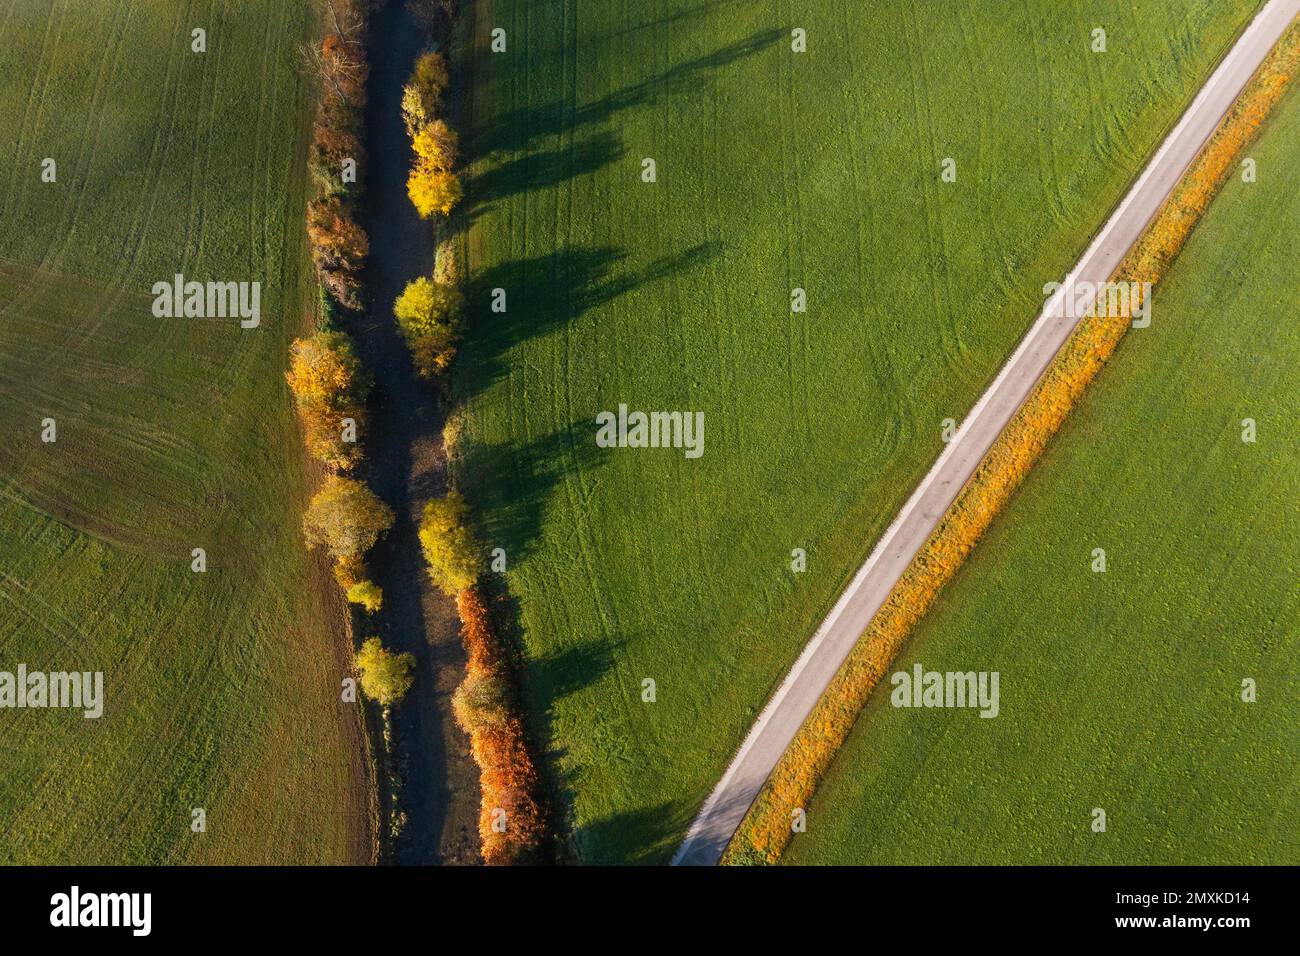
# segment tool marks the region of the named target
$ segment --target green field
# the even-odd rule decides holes
[[[665,2],[631,6],[569,0],[497,0],[477,6],[466,149],[475,160],[467,180],[474,314],[458,365],[457,395],[467,404],[465,476],[491,544],[508,551],[507,588],[518,602],[530,708],[545,744],[576,856],[587,861],[664,861],[776,683],[941,446],[941,421],[963,416],[1042,307],[1041,286],[1063,275],[1258,3],[1156,0],[1069,5],[994,1],[977,5],[847,2]],[[705,412],[704,456],[689,461],[676,449],[597,449],[594,417],[623,403],[644,410]],[[1091,30],[1108,30],[1108,53],[1090,53]],[[506,29],[507,52],[487,52],[492,28]],[[792,288],[808,291],[807,313],[791,314]],[[493,288],[508,290],[505,314],[487,308]],[[807,30],[807,53],[791,52],[791,29]],[[791,573],[793,548],[807,550],[807,573]],[[956,160],[957,182],[940,182],[941,162]],[[656,160],[656,182],[641,181],[644,158]],[[656,702],[642,702],[644,679],[656,681]]]
[[[70,4],[22,1],[0,12],[0,426],[0,669],[104,671],[106,711],[99,721],[57,710],[0,711],[5,771],[0,777],[0,863],[337,862],[368,859],[371,834],[358,715],[338,702],[342,611],[303,552],[298,529],[306,476],[283,374],[289,341],[302,325],[310,281],[303,250],[303,122],[311,99],[297,53],[312,27],[306,5],[268,0],[244,3],[90,0]],[[260,329],[241,330],[237,319],[157,319],[151,314],[151,285],[181,272],[187,279],[262,282]],[[190,833],[193,807],[206,809],[207,833]],[[191,572],[191,548],[207,550],[207,572]],[[207,53],[190,51],[194,27],[207,29]],[[56,420],[57,442],[39,440],[45,418]],[[40,178],[46,156],[57,161],[55,182]]]
[[[1295,687],[1300,675],[1300,512],[1300,451],[1295,443],[1300,389],[1299,252],[1292,233],[1300,211],[1292,173],[1300,159],[1300,98],[1292,94],[1250,155],[1258,161],[1259,182],[1232,180],[1216,200],[1154,298],[1152,327],[1130,334],[1008,508],[910,641],[893,670],[1000,671],[1001,715],[981,720],[972,711],[894,709],[886,692],[872,698],[809,811],[808,833],[796,837],[785,859],[792,863],[1297,864],[1300,860],[1300,787],[1294,772],[1300,746]],[[1093,807],[1107,812],[1107,833],[1090,831]],[[1092,573],[1091,551],[1105,548],[1107,572]],[[1244,418],[1257,422],[1257,443],[1242,442]],[[1242,679],[1257,683],[1257,702],[1242,702]]]

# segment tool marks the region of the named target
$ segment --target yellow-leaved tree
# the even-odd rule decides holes
[[[458,176],[448,170],[438,169],[420,160],[413,168],[408,178],[408,196],[422,219],[435,214],[447,216],[463,196],[463,189]]]
[[[295,398],[300,402],[332,403],[342,396],[364,400],[361,383],[367,381],[352,342],[346,334],[336,331],[323,331],[306,338],[297,340],[292,344],[290,369],[286,376]]]
[[[332,467],[347,471],[362,459],[363,453],[359,439],[365,425],[365,402],[372,382],[363,368],[350,338],[340,331],[324,331],[295,341],[291,347],[290,369],[285,374],[304,428],[306,446],[313,456]]]
[[[452,595],[475,584],[479,573],[482,549],[467,521],[468,506],[461,494],[453,490],[443,498],[433,499],[425,506],[419,530],[419,537],[430,575],[434,583],[447,594]]]
[[[360,678],[360,686],[365,695],[387,709],[402,698],[413,682],[414,656],[409,653],[394,654],[385,649],[377,637],[371,637],[364,641],[356,656],[356,665]]]
[[[360,580],[348,588],[346,594],[347,600],[351,603],[358,604],[370,613],[376,613],[382,608],[383,598],[382,589],[371,580]]]
[[[411,350],[416,367],[422,377],[431,378],[446,369],[452,362],[459,315],[463,300],[461,293],[452,285],[422,277],[409,283],[394,304],[394,314]]]
[[[443,120],[437,119],[428,123],[419,130],[412,140],[412,146],[421,164],[426,164],[431,170],[450,170],[454,167],[458,150],[458,136]]]
[[[413,140],[422,127],[435,117],[441,106],[441,97],[450,79],[445,60],[439,52],[427,52],[417,59],[411,78],[403,89],[402,112],[408,134]]]

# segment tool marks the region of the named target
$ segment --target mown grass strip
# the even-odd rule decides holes
[[[741,825],[722,862],[732,864],[776,862],[790,840],[792,811],[806,806],[875,687],[917,623],[972,550],[1061,425],[1080,395],[1112,354],[1129,327],[1128,318],[1084,318],[1026,402],[965,487],[924,549],[917,555],[794,740]],[[1283,96],[1300,64],[1300,24],[1293,24],[1259,70],[1112,279],[1117,282],[1158,283],[1216,193],[1231,174],[1244,147],[1251,142]]]

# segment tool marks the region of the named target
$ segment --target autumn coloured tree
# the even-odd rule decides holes
[[[463,297],[454,286],[422,277],[409,283],[394,304],[394,313],[399,326],[411,349],[416,368],[423,377],[430,378],[448,368],[454,355],[454,345]]]
[[[310,453],[325,464],[340,470],[349,470],[362,459],[363,453],[359,438],[366,419],[365,404],[371,383],[356,354],[352,341],[346,334],[336,331],[324,331],[295,341],[291,347],[290,367],[286,377],[304,428],[306,445]]]
[[[407,181],[408,195],[422,219],[436,215],[447,216],[463,196],[462,184],[453,170],[457,152],[457,136],[439,115],[442,105],[442,95],[449,81],[446,63],[440,53],[430,51],[417,60],[411,79],[404,89],[402,104],[403,119],[416,156]]]
[[[285,374],[297,401],[313,404],[334,404],[341,401],[358,404],[365,402],[370,386],[370,379],[362,367],[351,338],[339,331],[320,331],[309,337],[296,340],[291,347],[290,371]]]
[[[394,303],[394,313],[404,334],[410,337],[432,334],[443,328],[454,329],[457,324],[463,299],[458,289],[448,284],[421,277],[407,284],[403,292]]]
[[[458,137],[442,119],[436,119],[421,127],[413,137],[412,146],[417,158],[408,177],[408,194],[423,219],[433,214],[447,215],[462,197],[462,190],[459,178],[452,171],[457,157]]]
[[[545,836],[545,820],[538,777],[517,708],[508,655],[497,638],[477,579],[482,548],[468,525],[468,506],[459,492],[451,491],[443,498],[430,501],[423,512],[419,535],[432,580],[441,590],[454,595],[468,659],[466,678],[453,697],[453,711],[459,724],[470,735],[471,753],[480,770],[481,800],[479,826],[484,862],[493,865],[532,861]]]
[[[345,593],[353,589],[356,585],[366,582],[369,574],[363,557],[359,556],[336,558],[333,570],[334,578]]]
[[[349,602],[361,606],[367,613],[375,613],[382,609],[383,601],[382,589],[371,580],[360,580],[350,586],[346,592],[346,597]]]
[[[417,59],[411,78],[403,89],[402,110],[408,136],[413,140],[421,129],[438,115],[442,105],[442,95],[450,80],[445,60],[439,52],[427,52]]]
[[[369,72],[363,45],[360,41],[361,27],[358,22],[348,35],[330,33],[323,38],[318,59],[319,73],[325,92],[325,99],[339,98],[351,109],[358,112],[366,106],[366,84]]]
[[[463,196],[463,188],[458,176],[449,170],[438,169],[420,160],[412,169],[407,182],[408,196],[422,219],[435,214],[447,216]]]
[[[473,585],[478,578],[482,548],[468,523],[468,506],[460,493],[453,490],[444,497],[431,500],[425,507],[419,530],[419,537],[430,575],[434,583],[447,594],[455,595],[460,591]]]
[[[304,518],[304,532],[308,546],[324,545],[336,560],[357,559],[362,557],[393,524],[394,515],[391,509],[362,482],[336,475],[330,475],[310,503]]]
[[[480,769],[481,800],[479,826],[484,861],[490,865],[531,862],[545,837],[545,821],[538,776],[528,747],[522,719],[518,716],[506,654],[497,640],[480,588],[469,585],[456,594],[456,605],[468,658],[467,676],[453,697],[453,711],[460,726],[470,735],[472,757]]]
[[[361,272],[369,252],[368,238],[365,232],[353,219],[350,211],[337,196],[325,196],[309,202],[307,210],[307,230],[314,264],[321,284],[345,307],[355,309],[360,307],[360,286]]]
[[[437,119],[423,126],[412,139],[412,147],[419,161],[436,170],[451,170],[455,165],[458,149],[458,136],[443,120]]]
[[[312,129],[313,139],[308,162],[309,170],[321,196],[341,195],[349,190],[351,183],[345,181],[344,174],[350,161],[353,171],[358,174],[364,162],[364,151],[359,134],[357,117],[353,112],[344,108],[332,108],[324,102],[319,105]]]
[[[509,698],[505,682],[498,674],[477,672],[468,675],[455,692],[452,699],[453,714],[459,726],[470,735],[504,727],[510,718]]]
[[[377,637],[371,637],[364,641],[356,656],[356,663],[361,689],[366,696],[386,709],[399,701],[409,689],[413,682],[414,658],[410,653],[395,654],[385,649]]]

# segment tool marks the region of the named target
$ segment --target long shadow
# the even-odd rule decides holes
[[[690,22],[718,12],[720,8],[731,6],[745,7],[751,0],[706,0],[708,1],[689,7],[683,7],[671,13],[661,15],[630,25],[623,29],[615,32],[610,36],[634,35],[655,28],[661,28],[667,26],[684,27]]]
[[[638,271],[620,269],[626,255],[613,247],[561,248],[547,254],[499,263],[477,273],[468,286],[468,299],[475,307],[467,318],[468,328],[455,375],[456,397],[466,399],[482,391],[509,372],[507,357],[512,348],[530,337],[543,336],[645,284],[661,281],[700,266],[722,253],[720,242],[706,242],[660,257]],[[505,312],[490,311],[495,289],[505,290]]]
[[[598,127],[625,111],[662,95],[672,95],[692,90],[708,74],[772,46],[789,32],[776,27],[684,62],[663,73],[615,91],[581,107],[568,100],[521,107],[498,114],[489,120],[473,121],[463,135],[462,145],[469,169],[480,159],[521,152],[519,157],[493,164],[465,182],[466,194],[453,224],[458,231],[465,231],[497,201],[538,189],[548,188],[603,168],[621,158],[627,152],[620,138],[609,130],[600,130],[588,138],[572,142],[572,137],[591,127]],[[570,144],[541,152],[535,148],[539,140],[556,136],[570,136]],[[474,75],[491,76],[490,54],[479,52]]]
[[[503,548],[510,563],[529,554],[541,531],[546,507],[566,477],[579,474],[587,478],[593,477],[610,451],[595,445],[595,424],[576,423],[542,438],[525,443],[507,442],[497,444],[469,443],[463,452],[463,471],[469,482],[468,495],[478,516],[484,541],[488,549]]]
[[[664,280],[706,262],[721,252],[720,243],[701,243],[679,253],[664,255],[636,272],[616,271],[625,257],[614,248],[561,249],[547,255],[502,263],[480,272],[470,284],[470,301],[480,304],[473,328],[457,362],[456,393],[462,399],[507,374],[506,354],[515,344],[563,325],[642,284]],[[567,476],[577,473],[590,480],[608,453],[595,444],[595,421],[575,423],[531,442],[466,443],[459,470],[467,478],[467,491],[480,522],[487,548],[504,548],[509,563],[525,557],[535,547],[544,522],[546,508]],[[573,785],[559,770],[551,730],[555,702],[599,680],[613,665],[615,645],[588,643],[567,648],[524,664],[517,601],[508,591],[502,578],[486,583],[494,597],[497,625],[505,643],[515,651],[517,672],[525,675],[520,689],[534,752],[542,756],[543,780],[556,808],[573,805]],[[496,288],[506,289],[506,311],[493,313],[488,305]]]
[[[576,423],[530,443],[468,444],[463,452],[462,471],[471,478],[467,491],[479,520],[484,544],[489,549],[503,548],[508,564],[519,560],[529,552],[540,533],[546,507],[564,481],[573,476],[584,482],[592,478],[609,452],[594,443],[594,426]],[[513,659],[513,672],[520,677],[518,689],[533,753],[539,756],[543,788],[552,807],[566,806],[570,796],[567,789],[562,790],[550,746],[553,703],[600,679],[613,665],[613,646],[594,643],[564,650],[558,654],[526,663],[518,602],[509,591],[504,576],[486,575],[481,581],[491,598],[498,635]],[[563,855],[562,846],[550,848],[549,856]]]
[[[480,158],[499,152],[525,151],[540,138],[578,132],[585,127],[604,123],[622,112],[659,96],[686,92],[698,86],[708,73],[730,65],[773,46],[789,34],[789,27],[767,29],[703,55],[685,61],[660,74],[611,92],[588,104],[580,107],[565,99],[546,104],[524,106],[495,115],[491,119],[479,121],[464,139],[471,157]],[[480,53],[476,67],[476,75],[491,76],[491,53]]]
[[[468,215],[471,222],[480,212],[483,204],[506,199],[514,195],[537,189],[549,188],[582,175],[587,175],[621,158],[627,152],[619,137],[607,130],[589,139],[564,148],[545,151],[531,151],[506,162],[490,164],[487,169],[465,182],[465,202],[469,209],[457,214],[462,217]]]
[[[573,838],[579,850],[595,857],[591,862],[602,863],[614,862],[643,865],[659,865],[667,863],[675,852],[680,836],[690,824],[695,808],[684,801],[672,801],[640,809],[620,812],[577,828]]]
[[[590,174],[618,160],[626,153],[621,138],[599,127],[629,109],[659,97],[688,91],[713,72],[777,44],[789,30],[774,27],[684,62],[663,73],[615,91],[581,107],[569,101],[525,106],[484,119],[475,109],[462,130],[462,145],[468,168],[490,158],[466,184],[466,198],[455,217],[455,228],[463,233],[491,204]],[[548,334],[643,284],[657,282],[706,262],[721,252],[719,243],[705,243],[662,257],[637,270],[626,270],[624,252],[609,246],[589,248],[566,247],[541,255],[499,263],[475,273],[467,286],[468,328],[455,368],[455,395],[462,402],[507,375],[510,349],[530,337]],[[578,423],[526,444],[467,445],[460,468],[489,548],[505,548],[508,562],[517,560],[537,546],[548,504],[570,472],[591,475],[600,465],[601,451],[594,442],[594,423]],[[550,724],[553,703],[600,679],[613,665],[615,647],[590,643],[573,646],[530,662],[522,691],[530,717],[530,732],[546,753],[547,776],[559,806],[572,806],[572,782],[557,776]],[[685,805],[664,805],[587,825],[574,837],[598,846],[632,843],[632,862],[662,862],[672,853],[672,839],[662,836],[685,828],[694,809]],[[488,586],[496,596],[499,625],[517,653],[523,646],[516,603],[499,579]],[[491,55],[480,47],[472,72],[475,77],[492,77]],[[551,136],[567,136],[568,145],[537,152],[539,141]],[[494,289],[506,290],[506,311],[490,311]]]
[[[578,691],[595,683],[614,668],[615,652],[623,645],[597,641],[588,641],[552,651],[529,661],[529,676],[539,696],[547,702],[548,707]]]

